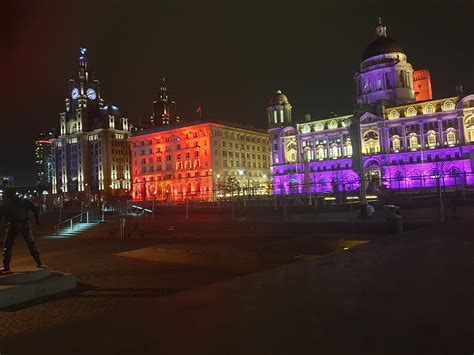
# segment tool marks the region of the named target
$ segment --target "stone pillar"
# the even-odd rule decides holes
[[[438,122],[438,126],[439,134],[438,132],[439,139],[439,143],[440,147],[443,147],[444,145],[444,134],[443,130],[442,121],[441,119],[438,119],[437,124]]]
[[[459,141],[459,145],[462,145],[466,144],[465,131],[464,120],[464,116],[462,115],[457,117],[458,123],[458,131]]]
[[[405,125],[403,125],[402,128],[402,138],[401,136],[404,151],[408,151],[409,147],[407,143],[406,130]]]
[[[424,150],[425,148],[425,136],[424,132],[423,123],[420,123],[419,125],[420,137],[420,141],[421,149]]]

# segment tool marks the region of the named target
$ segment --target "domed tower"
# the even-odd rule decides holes
[[[410,102],[415,101],[415,94],[413,80],[413,69],[410,63],[407,62],[407,57],[401,46],[394,40],[388,37],[386,29],[379,18],[379,22],[376,28],[376,39],[368,45],[363,54],[360,70],[354,75],[356,96],[355,94],[356,105],[370,105],[385,101],[389,105],[398,105]]]
[[[275,127],[279,127],[291,125],[292,121],[291,112],[292,114],[292,107],[287,98],[281,91],[282,90],[277,90],[270,100],[267,110],[268,118],[269,128]]]

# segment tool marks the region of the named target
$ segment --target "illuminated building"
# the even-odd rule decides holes
[[[65,193],[71,194],[80,193],[87,193],[89,197],[111,195],[116,195],[127,192],[131,188],[130,161],[130,146],[128,140],[130,133],[128,119],[120,116],[118,107],[111,105],[104,105],[104,101],[101,96],[99,81],[92,79],[88,67],[87,52],[85,48],[81,48],[78,80],[70,80],[68,96],[65,101],[66,110],[60,114],[60,134],[58,138],[52,140],[52,194]]]
[[[38,137],[35,142],[35,160],[37,171],[37,185],[38,185],[46,189],[50,189],[52,181],[52,151],[51,147],[52,143],[53,135],[50,131],[49,133],[41,133]]]
[[[416,101],[424,101],[433,99],[432,93],[431,80],[429,71],[425,69],[421,69],[423,70],[418,70],[413,73],[413,77],[415,93],[415,97]]]
[[[230,124],[208,123],[193,123],[156,127],[135,133],[130,139],[132,148],[133,198],[137,200],[147,200],[151,199],[177,201],[186,199],[209,200],[228,194],[242,194],[249,195],[265,193],[270,177],[268,136],[265,132]]]
[[[160,92],[157,99],[153,101],[153,114],[150,118],[150,122],[152,126],[159,126],[171,124],[178,123],[180,122],[180,118],[177,114],[176,109],[176,102],[170,99],[168,94],[168,90],[166,84],[166,79],[163,77],[161,81]]]
[[[474,162],[474,95],[458,96],[432,100],[430,75],[426,70],[415,72],[407,60],[407,56],[398,43],[387,37],[385,26],[379,23],[376,30],[377,37],[364,52],[360,69],[354,76],[356,91],[355,99],[356,103],[355,112],[360,117],[361,127],[363,161],[366,174],[364,179],[370,189],[402,189],[474,184],[473,166]],[[271,150],[274,193],[340,192],[359,188],[359,175],[352,170],[352,147],[349,133],[344,123],[352,114],[315,120],[306,117],[305,121],[294,124],[291,115],[292,106],[286,96],[278,90],[271,99],[267,109]]]

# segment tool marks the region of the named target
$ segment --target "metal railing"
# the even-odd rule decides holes
[[[134,205],[131,206],[133,212],[134,211],[140,211],[138,212],[142,214],[149,213],[153,213],[153,211],[147,208],[144,208],[140,206]]]
[[[59,230],[60,230],[60,226],[65,225],[69,225],[70,231],[74,231],[75,220],[77,221],[76,224],[80,223],[92,223],[90,219],[90,212],[91,211],[87,210],[70,218],[60,222],[54,225],[55,234],[57,235]],[[85,215],[85,222],[83,220]]]

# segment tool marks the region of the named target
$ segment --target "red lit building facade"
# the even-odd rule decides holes
[[[269,139],[266,132],[221,123],[191,123],[156,127],[135,133],[130,139],[132,148],[133,199],[138,201],[156,199],[160,201],[182,201],[188,199],[203,201],[211,200],[226,193],[230,185],[234,186],[232,193],[253,194],[263,194],[270,180]]]

